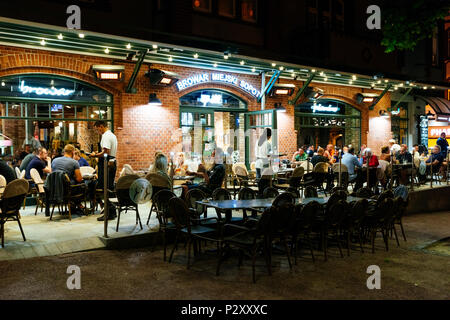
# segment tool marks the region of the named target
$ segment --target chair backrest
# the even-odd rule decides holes
[[[174,197],[169,200],[168,206],[168,210],[170,217],[172,217],[178,231],[186,227],[187,227],[189,234],[191,231],[190,216],[188,207],[186,203],[182,199]]]
[[[135,204],[131,198],[130,195],[130,188],[133,183],[138,179],[140,178],[139,176],[135,175],[126,175],[124,176],[119,178],[116,185],[116,193],[118,201],[121,206],[126,206],[130,205],[130,206]]]
[[[336,191],[332,192],[332,195],[336,194],[341,200],[347,200],[348,194],[346,191],[342,190],[334,190]]]
[[[394,205],[394,201],[392,198],[388,198],[381,201],[377,201],[376,218],[377,216],[378,222],[385,222],[386,220],[391,218],[393,212],[392,211]]]
[[[326,212],[330,212],[331,208],[338,202],[342,200],[345,200],[342,195],[342,194],[335,193],[333,194],[332,194],[326,204]]]
[[[335,173],[343,172],[347,172],[348,174],[348,168],[347,166],[343,164],[335,163],[332,167],[332,171]]]
[[[285,205],[286,204],[295,205],[295,200],[294,196],[290,193],[287,193],[287,192],[277,196],[272,205],[274,207],[280,207]]]
[[[298,199],[300,198],[300,194],[298,190],[298,189],[290,187],[287,190],[286,188],[286,192],[287,192],[291,193],[294,197],[294,198]]]
[[[40,193],[44,193],[44,183],[39,173],[36,169],[35,170],[34,168],[30,170],[30,175],[34,183],[38,189],[39,194]]]
[[[295,225],[295,207],[293,203],[284,202],[279,205],[274,205],[271,207],[276,209],[275,213],[272,213],[271,224],[272,232],[283,233],[289,233]]]
[[[301,178],[303,177],[305,172],[305,168],[301,167],[296,167],[291,177],[296,178]]]
[[[0,194],[4,194],[3,193],[6,187],[7,183],[7,182],[4,176],[0,175]]]
[[[268,199],[273,199],[279,196],[279,191],[276,189],[272,187],[269,187],[265,189],[263,193],[263,198]]]
[[[326,214],[326,220],[329,225],[335,225],[340,223],[347,217],[350,212],[351,208],[349,204],[345,201],[341,200],[338,200],[337,202],[333,204]]]
[[[253,233],[255,237],[262,237],[260,236],[270,237],[270,236],[272,229],[272,218],[277,212],[276,207],[275,209],[273,206],[268,209],[264,211],[259,220],[256,227],[254,232]]]
[[[187,193],[186,198],[186,202],[188,207],[193,209],[197,211],[199,214],[204,212],[205,207],[202,205],[197,203],[197,201],[201,201],[207,198],[207,194],[202,191],[203,190],[197,189],[192,189]]]
[[[212,196],[213,200],[219,201],[224,200],[231,200],[232,198],[231,194],[228,190],[220,188],[217,189],[213,191]]]
[[[11,198],[19,196],[24,194],[27,195],[29,190],[29,184],[27,180],[22,179],[18,179],[9,183],[5,188],[5,190],[3,194],[3,199]]]
[[[305,189],[304,193],[304,197],[307,198],[316,198],[318,197],[318,193],[315,187],[311,186],[307,186]]]
[[[366,187],[360,189],[356,192],[356,196],[360,198],[365,198],[367,199],[372,197],[373,195],[373,194],[372,190]]]
[[[151,185],[156,187],[163,188],[170,188],[170,183],[169,178],[157,173],[150,173],[144,178],[147,179],[151,184]]]
[[[241,163],[236,163],[235,165],[234,163],[232,170],[235,175],[242,177],[248,177],[248,172],[246,167],[245,164]]]
[[[252,162],[250,166],[250,167],[252,171],[256,171],[256,163],[254,162]]]
[[[169,190],[161,190],[154,195],[153,200],[154,203],[156,207],[157,213],[158,218],[160,223],[165,224],[167,224],[167,219],[169,216],[168,207],[169,209],[169,200],[176,196],[174,193]]]
[[[24,169],[20,174],[19,179],[24,179],[26,175],[26,171]]]
[[[314,172],[317,173],[328,173],[329,165],[327,163],[323,162],[318,162],[314,168]]]
[[[369,203],[367,199],[363,199],[354,203],[351,209],[351,212],[349,220],[350,223],[355,225],[359,225],[365,217],[368,210]]]
[[[302,228],[309,228],[313,226],[316,220],[317,216],[321,215],[322,211],[322,206],[316,201],[312,201],[305,205],[302,209],[300,213],[297,217],[301,224]]]
[[[251,200],[256,199],[256,192],[252,189],[248,188],[244,188],[240,190],[238,194],[238,200]]]
[[[95,169],[91,167],[80,167],[80,172],[82,176],[86,176],[93,175],[95,173]]]
[[[331,194],[335,193],[339,191],[342,191],[348,194],[348,189],[347,189],[344,187],[335,187],[331,190]]]
[[[16,215],[19,211],[28,192],[29,188],[29,184],[27,180],[22,179],[18,179],[11,182],[7,185],[3,194],[1,205],[1,211],[0,215],[6,216],[11,215]]]
[[[17,179],[20,179],[21,172],[19,168],[17,167],[15,167],[15,171]]]
[[[300,166],[303,167],[306,172],[312,172],[314,168],[311,162],[309,161],[303,161]]]

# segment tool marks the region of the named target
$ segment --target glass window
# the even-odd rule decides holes
[[[312,145],[316,148],[319,147],[326,147],[326,145],[331,144],[341,147],[345,145],[351,145],[356,148],[359,148],[361,143],[361,119],[360,112],[351,106],[341,102],[332,100],[320,100],[315,103],[312,102],[303,104],[296,107],[295,120],[295,129],[297,133],[298,148],[307,145]]]
[[[241,14],[242,20],[249,22],[257,22],[257,0],[242,0],[241,3]]]
[[[15,98],[20,98],[48,100],[57,101],[59,100],[72,101],[103,103],[107,104],[112,103],[112,95],[102,90],[84,83],[65,78],[57,77],[50,77],[47,75],[21,75],[19,76],[7,77],[1,79],[0,93],[0,97]]]
[[[235,11],[235,0],[218,0],[218,11],[219,15],[223,16],[228,17],[234,18],[236,14]]]
[[[207,12],[211,12],[211,0],[193,0],[193,6],[194,10],[199,11]]]
[[[409,124],[408,115],[408,103],[401,103],[398,109],[392,111],[391,124],[391,128],[393,139],[397,140],[399,144],[408,144],[408,122]],[[395,105],[396,103],[395,101],[391,102]]]

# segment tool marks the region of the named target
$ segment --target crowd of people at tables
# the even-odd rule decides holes
[[[406,179],[413,164],[416,169],[423,167],[422,170],[417,170],[420,181],[425,181],[425,177],[431,172],[431,166],[434,173],[444,169],[442,165],[447,157],[448,145],[444,132],[441,137],[433,148],[430,157],[426,156],[427,150],[417,145],[409,153],[407,145],[398,145],[395,140],[390,140],[389,145],[382,148],[379,158],[364,144],[357,153],[353,146],[344,146],[341,153],[331,144],[324,148],[319,147],[316,151],[314,146],[304,146],[294,153],[291,164],[309,160],[314,168],[318,163],[326,163],[330,165],[341,162],[348,168],[349,182],[355,182],[355,190],[361,188],[366,181],[365,176],[360,169],[364,167],[379,168],[377,179],[384,187],[388,181],[385,174],[391,163],[398,164],[410,164],[409,168],[405,167],[400,173],[401,179]],[[81,183],[83,179],[80,172],[80,167],[91,166],[95,167],[95,158],[100,158],[107,152],[109,157],[114,158],[117,151],[117,141],[114,135],[106,128],[106,124],[100,122],[95,125],[102,137],[102,152],[90,154],[90,157],[73,145],[66,145],[64,150],[55,150],[49,155],[48,151],[42,147],[32,151],[31,145],[27,145],[20,155],[20,161],[18,165],[21,171],[25,169],[25,178],[31,180],[30,171],[35,168],[43,179],[54,171],[65,171],[73,184]],[[155,161],[150,168],[150,173],[156,174],[167,180],[168,187],[173,188],[173,176],[185,175],[203,179],[201,183],[186,183],[182,185],[184,195],[190,190],[197,188],[208,194],[221,187],[226,175],[226,169],[224,163],[224,151],[216,146],[209,157],[203,158],[199,164],[185,157],[185,153],[179,152],[176,157],[173,153],[168,157],[162,153],[155,154]],[[272,147],[271,143],[272,133],[270,129],[265,129],[258,141],[255,148],[256,160],[256,178],[261,178],[262,171],[271,165]],[[3,175],[8,183],[17,178],[13,168],[4,161],[0,159],[0,175]],[[327,179],[327,189],[333,188],[334,176],[330,173]],[[112,190],[116,171],[113,170],[110,181]],[[103,170],[99,170],[100,175]],[[114,214],[111,218],[115,218]]]

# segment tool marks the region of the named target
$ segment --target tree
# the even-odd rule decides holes
[[[382,28],[383,32],[383,39],[381,44],[386,47],[386,52],[389,53],[398,50],[413,50],[420,41],[432,37],[433,33],[439,22],[449,15],[450,9],[450,2],[447,0],[411,0],[407,1],[401,0],[391,0],[382,8],[382,13],[384,24]]]

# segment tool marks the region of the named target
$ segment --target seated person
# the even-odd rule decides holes
[[[377,171],[375,171],[379,166],[380,165],[377,156],[372,154],[372,150],[369,148],[365,148],[364,152],[363,163],[363,168],[367,168],[367,163],[369,167],[370,168],[374,168],[374,171],[370,170],[369,173],[369,178],[370,183],[368,187],[373,187],[377,182],[377,176],[376,178]],[[357,191],[362,188],[364,183],[367,182],[367,171],[363,170],[358,170],[360,171],[357,176],[355,187],[355,191]]]
[[[169,169],[169,165],[167,157],[164,154],[160,153],[156,156],[155,162],[150,173],[153,173],[158,175],[162,177],[167,181],[169,190],[170,189],[172,189],[172,183],[173,185],[172,179],[168,173]],[[173,165],[171,165],[171,170],[173,170]],[[161,191],[159,190],[154,190],[154,192]]]
[[[381,149],[381,154],[379,160],[381,160],[389,162],[391,161],[391,157],[390,148],[387,146],[386,146]]]
[[[355,172],[355,168],[357,167],[361,168],[361,165],[355,155],[355,150],[354,148],[350,148],[347,153],[344,154],[342,160],[342,164],[344,164],[348,169],[349,177],[349,181],[351,182],[355,181],[357,177],[357,173]]]
[[[183,152],[179,152],[181,153],[178,153],[176,162],[175,167],[175,174],[178,175],[182,176],[185,175],[186,171],[188,170],[188,166],[185,160],[185,156]]]
[[[223,152],[221,148],[216,148],[213,152],[211,156],[212,164],[212,168],[208,171],[205,170],[203,166],[199,166],[199,171],[196,173],[188,171],[187,174],[193,176],[204,178],[204,182],[200,184],[195,184],[187,185],[183,186],[183,191],[187,193],[187,191],[196,188],[198,188],[205,192],[207,195],[211,195],[214,190],[221,188],[225,177],[225,167],[223,163]]]
[[[51,168],[52,172],[59,171],[65,172],[68,176],[72,184],[77,184],[82,182],[83,180],[80,170],[79,163],[73,159],[75,150],[74,146],[69,144],[65,146],[64,151],[64,156],[56,159],[52,162]]]
[[[32,179],[31,174],[31,169],[36,169],[42,179],[44,177],[44,173],[49,175],[52,171],[51,166],[51,160],[45,148],[40,148],[38,151],[38,156],[35,156],[32,160],[28,165],[26,169],[26,173],[25,177],[28,181]]]
[[[58,158],[53,161],[51,166],[52,172],[60,171],[66,173],[68,176],[72,185],[76,184],[80,184],[83,180],[80,169],[79,162],[73,159],[75,151],[75,147],[71,144],[67,144],[64,149],[64,156]],[[77,203],[76,206],[81,210],[85,209],[81,203]],[[82,192],[81,187],[77,192]]]
[[[314,150],[314,146],[310,146],[307,151],[306,153],[307,153],[309,158],[312,158],[313,157],[315,152]]]
[[[79,162],[80,167],[89,167],[89,164],[87,160],[81,156],[81,153],[79,149],[75,149],[74,154],[74,155],[73,159]]]
[[[427,168],[427,174],[431,174],[431,168],[432,166],[433,173],[438,173],[444,160],[442,153],[441,147],[439,145],[435,145],[437,146],[434,146],[432,154],[426,162]]]
[[[30,144],[26,144],[25,147],[24,152],[23,150],[20,154],[20,160],[22,160],[23,161],[26,156],[32,153],[32,148],[31,150],[32,146]]]
[[[411,165],[413,161],[413,157],[411,153],[408,152],[408,150],[407,145],[403,144],[399,152],[396,157],[396,160],[397,164],[410,164],[410,166],[406,167],[402,167],[399,173],[400,180],[400,184],[405,185],[408,183],[408,177],[412,174],[412,170]]]
[[[13,168],[8,165],[5,161],[0,159],[0,175],[2,175],[6,180],[7,184],[17,179],[16,174]]]
[[[308,154],[304,151],[305,150],[301,148],[296,152],[294,154],[292,160],[292,162],[297,162],[304,161],[308,159]]]
[[[28,154],[22,161],[19,168],[21,172],[27,169],[28,165],[38,153],[38,150],[36,150],[32,153]]]
[[[318,152],[317,150],[317,155],[314,155],[311,160],[311,162],[314,168],[319,162],[321,162],[330,163],[330,159],[324,156],[325,151],[324,149],[319,147]]]
[[[324,157],[328,158],[328,162],[331,164],[335,163],[334,152],[335,154],[334,146],[330,144],[329,144],[326,149],[323,155]]]

